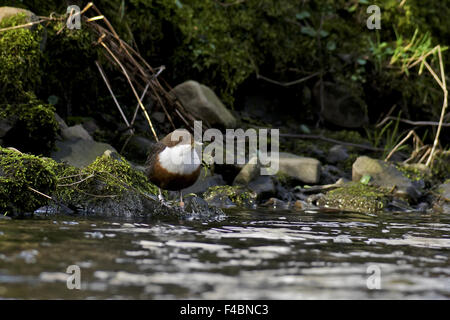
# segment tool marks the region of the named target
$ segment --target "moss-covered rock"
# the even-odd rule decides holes
[[[80,169],[64,164],[59,164],[57,169],[58,177],[58,185],[55,192],[55,198],[65,204],[75,207],[81,207],[83,211],[115,215],[125,215],[144,214],[145,210],[156,206],[154,199],[148,196],[157,194],[158,188],[154,185],[150,183],[143,173],[132,168],[126,160],[116,154],[107,151],[87,167]]]
[[[48,154],[53,147],[58,127],[55,118],[53,106],[43,102],[36,97],[34,91],[41,82],[40,62],[42,55],[40,48],[40,42],[42,38],[42,27],[38,26],[34,30],[22,28],[0,32],[0,118],[6,119],[12,127],[3,138],[4,145],[15,147],[23,151],[38,154]],[[24,12],[23,13],[0,20],[0,28],[15,26],[27,22],[27,16]]]
[[[32,155],[24,154],[14,150],[5,149],[0,147],[0,209],[2,214],[11,214],[19,212],[32,212],[38,208],[47,204],[49,199],[35,191],[50,195],[56,190],[57,182],[57,177],[55,171],[56,164],[52,159],[40,158]]]
[[[346,211],[351,211],[369,213],[375,213],[383,210],[386,206],[389,199],[388,197],[389,191],[380,187],[369,186],[359,183],[351,183],[328,192],[326,195],[318,200],[318,205],[322,207],[327,207],[334,208]]]
[[[256,198],[256,194],[252,192],[248,189],[244,187],[240,186],[218,186],[210,187],[207,191],[203,193],[203,197],[205,201],[207,201],[209,205],[220,207],[230,207],[234,206],[243,207],[250,207],[254,205]]]

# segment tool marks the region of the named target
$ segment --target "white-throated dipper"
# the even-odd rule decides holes
[[[149,155],[145,165],[145,173],[149,180],[157,186],[162,189],[174,191],[180,191],[180,206],[184,207],[181,190],[190,186],[195,183],[200,173],[201,166],[201,162],[194,146],[196,143],[201,144],[200,142],[196,142],[190,132],[185,129],[176,129],[151,147],[149,151]],[[160,200],[162,200],[161,192],[160,194]]]

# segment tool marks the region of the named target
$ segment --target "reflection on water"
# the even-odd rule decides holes
[[[131,220],[78,217],[45,217],[26,220],[0,220],[0,298],[13,298],[154,299],[195,298],[204,299],[288,299],[443,298],[450,299],[450,217],[441,215],[405,214],[382,214],[377,216],[351,213],[249,211],[243,212],[230,211],[226,220],[220,222]],[[69,265],[78,265],[81,270],[81,290],[68,290],[66,284],[68,276],[66,270]],[[374,269],[379,271],[380,289],[369,289],[371,281],[378,276]]]

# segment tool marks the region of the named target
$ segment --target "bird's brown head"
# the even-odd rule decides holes
[[[194,143],[194,138],[190,132],[188,130],[184,129],[176,129],[161,140],[161,142],[165,145],[170,148],[180,144],[182,145],[185,144],[189,144],[192,146]]]

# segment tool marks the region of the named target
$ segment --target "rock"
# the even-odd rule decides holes
[[[450,181],[442,184],[437,188],[437,192],[440,194],[441,198],[436,201],[433,207],[442,212],[448,214],[450,213]]]
[[[203,193],[203,198],[209,205],[221,208],[237,207],[253,207],[255,204],[256,196],[257,195],[250,191],[246,188],[239,186],[230,186],[227,185],[223,186],[210,187],[207,191]]]
[[[237,176],[235,178],[233,182],[233,185],[239,185],[246,186],[253,180],[260,175],[260,165],[258,164],[257,157],[252,157],[247,164],[244,165]]]
[[[352,180],[356,182],[360,180],[364,175],[369,175],[371,178],[371,184],[389,189],[393,189],[395,186],[395,195],[401,197],[405,197],[415,201],[421,196],[421,192],[417,186],[409,179],[403,175],[401,171],[396,168],[393,164],[379,160],[370,158],[366,156],[359,156],[353,164],[352,169]]]
[[[317,184],[319,181],[321,173],[321,165],[320,161],[314,158],[305,157],[301,157],[290,153],[280,152],[279,155],[278,166],[279,164],[279,173],[293,179],[301,181],[305,183]]]
[[[258,200],[259,199],[264,199],[269,197],[274,196],[277,194],[275,185],[271,176],[258,176],[257,178],[253,180],[247,185],[250,190],[256,194]]]
[[[57,122],[61,131],[62,130],[68,129],[68,125],[65,122],[56,112],[55,114],[55,119]]]
[[[335,145],[330,149],[328,154],[327,161],[334,164],[342,162],[348,159],[349,155],[345,146],[339,145]]]
[[[97,124],[94,119],[88,119],[82,123],[83,126],[86,130],[91,136],[98,130],[100,130],[99,126]]]
[[[77,124],[77,125],[72,126],[61,130],[61,135],[64,139],[69,140],[75,140],[80,139],[85,140],[89,140],[93,141],[92,137],[90,135],[86,130],[81,124]]]
[[[5,18],[8,18],[12,16],[20,13],[24,13],[27,17],[27,22],[31,22],[39,20],[38,19],[36,15],[30,11],[25,9],[5,6],[6,7],[0,7],[0,21]]]
[[[206,121],[212,126],[219,126],[223,128],[235,128],[237,125],[237,120],[223,104],[216,95],[210,88],[195,81],[189,80],[178,85],[171,91],[180,101],[186,110],[192,114],[196,119]]]
[[[344,86],[329,82],[324,82],[323,85],[323,108],[322,108],[320,88],[320,81],[316,83],[316,84],[313,90],[314,99],[316,104],[320,110],[321,117],[328,122],[341,127],[350,128],[358,128],[363,126],[368,123],[367,108],[366,104],[361,98],[350,92],[350,89]]]
[[[165,121],[165,117],[166,117],[164,113],[162,112],[155,112],[153,113],[152,114],[152,119],[154,119],[159,123],[164,123]]]
[[[289,207],[289,203],[287,203],[279,199],[275,198],[271,198],[267,200],[262,206],[271,208],[276,209],[278,208],[283,209],[288,209]]]
[[[129,154],[131,153],[133,154],[133,158],[146,159],[148,155],[148,152],[153,145],[155,143],[144,137],[136,135],[133,135],[128,143],[126,149]]]
[[[13,127],[9,120],[5,119],[0,119],[0,138],[4,137]]]
[[[218,174],[213,174],[213,176],[209,170],[208,169],[206,176],[205,175],[203,169],[199,177],[195,183],[191,186],[187,188],[182,190],[183,194],[195,193],[196,194],[204,193],[208,188],[216,186],[221,186],[225,185],[225,181],[223,180],[222,176]]]
[[[56,145],[57,151],[51,152],[51,158],[59,162],[65,161],[70,165],[80,168],[84,167],[88,165],[94,161],[97,157],[102,155],[106,150],[116,150],[108,144],[104,143],[97,142],[92,140],[87,140],[77,139],[75,140],[56,141]]]
[[[384,209],[388,203],[387,190],[376,187],[364,185],[360,183],[349,183],[349,184],[330,191],[323,196],[317,199],[317,205],[321,207],[332,208],[347,211],[370,213],[375,213]]]

